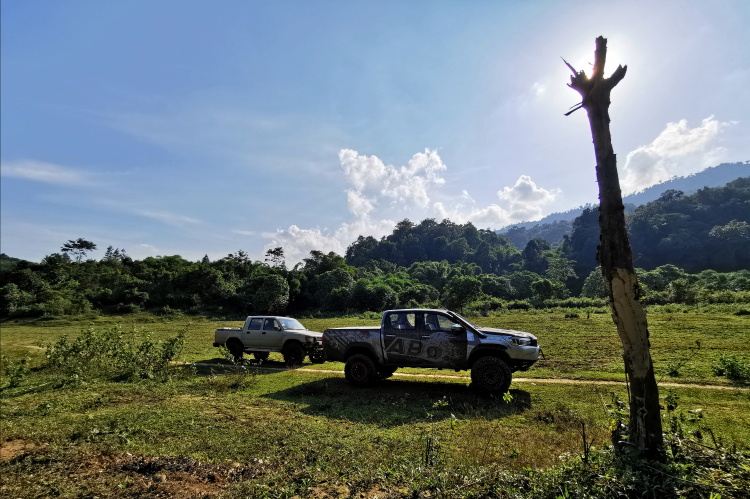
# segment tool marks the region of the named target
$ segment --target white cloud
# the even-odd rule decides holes
[[[255,236],[258,234],[257,233],[253,231],[241,230],[232,230],[231,233],[247,236]]]
[[[701,125],[690,129],[685,119],[675,123],[668,123],[666,127],[652,143],[638,148],[628,154],[621,178],[622,189],[624,194],[635,192],[676,176],[688,175],[717,164],[725,158],[726,149],[714,145],[716,140],[725,127],[731,124],[717,121],[712,115],[702,121]]]
[[[1,164],[0,172],[5,176],[56,184],[71,185],[76,185],[80,186],[90,184],[91,182],[87,175],[82,172],[57,165],[33,160],[21,160]]]
[[[432,186],[438,186],[444,184],[444,179],[439,176],[440,172],[447,169],[436,151],[428,149],[423,153],[418,153],[414,155],[407,165],[397,168],[391,165],[385,165],[382,160],[374,156],[358,155],[357,151],[342,149],[339,153],[340,163],[346,179],[359,193],[363,191],[370,191],[379,196],[388,198],[395,204],[405,207],[413,204],[423,208],[428,206],[429,200],[428,189]]]
[[[150,244],[144,243],[139,243],[136,247],[131,256],[135,258],[140,259],[145,258],[149,256],[158,256],[161,252],[158,248]]]
[[[349,246],[347,245],[356,240],[358,236],[372,236],[378,239],[391,233],[397,222],[390,220],[372,220],[368,218],[356,220],[349,224],[343,223],[335,232],[334,237],[344,245]]]
[[[132,213],[145,217],[160,221],[167,224],[176,226],[183,227],[187,224],[198,224],[202,221],[186,216],[163,211],[140,210],[136,210]]]
[[[500,228],[515,222],[528,221],[541,218],[543,214],[542,206],[554,200],[560,189],[548,190],[536,186],[529,176],[522,175],[513,187],[506,187],[497,193],[503,205],[491,204],[483,208],[477,208],[475,200],[464,189],[457,204],[451,207],[447,207],[441,202],[437,202],[432,205],[432,210],[438,220],[447,219],[460,223],[465,223],[469,221],[479,227]]]
[[[291,225],[288,229],[280,229],[276,232],[271,234],[263,233],[264,237],[268,237],[272,241],[263,249],[265,250],[281,246],[284,250],[287,263],[292,265],[309,256],[310,251],[317,250],[327,253],[331,251],[344,255],[345,248],[337,238],[328,234],[324,234],[319,228],[309,229],[301,229],[295,225]]]
[[[530,203],[545,204],[555,199],[555,192],[546,190],[542,188],[538,188],[528,175],[521,175],[513,187],[506,187],[497,193],[498,197],[502,200],[508,201],[514,204],[525,204]]]
[[[359,218],[367,216],[374,208],[373,201],[365,196],[359,191],[353,190],[347,190],[347,194],[348,208],[350,212]]]

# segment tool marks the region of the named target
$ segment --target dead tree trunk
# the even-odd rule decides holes
[[[606,39],[599,36],[596,40],[595,61],[591,78],[587,77],[583,71],[577,72],[570,64],[566,63],[573,73],[569,86],[580,93],[583,101],[567,114],[581,108],[587,109],[597,161],[596,170],[600,193],[599,222],[601,232],[597,255],[609,293],[609,303],[615,324],[624,349],[623,357],[626,371],[630,381],[630,408],[629,443],[635,446],[648,458],[660,460],[663,455],[663,441],[658,389],[654,374],[646,315],[639,301],[641,290],[634,269],[631,249],[625,223],[624,210],[616,163],[610,132],[608,111],[611,91],[624,77],[628,66],[619,66],[609,78],[603,78],[606,59]]]

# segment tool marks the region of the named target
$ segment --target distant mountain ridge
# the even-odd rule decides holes
[[[670,189],[683,191],[685,195],[689,195],[704,187],[720,187],[737,178],[750,176],[750,161],[733,163],[724,163],[714,167],[710,167],[698,173],[683,177],[678,177],[655,185],[633,194],[624,197],[623,201],[626,206],[626,211],[632,211],[636,207],[658,199],[662,193]],[[584,209],[598,205],[598,202],[588,204],[563,212],[553,213],[537,221],[516,223],[502,228],[496,231],[499,234],[504,234],[512,228],[525,228],[530,229],[538,225],[550,224],[556,221],[571,221],[583,213]]]

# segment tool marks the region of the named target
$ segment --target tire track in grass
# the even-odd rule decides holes
[[[597,385],[626,386],[626,382],[606,380],[581,380],[558,378],[514,378],[511,380],[515,383],[541,383],[556,384],[579,385]],[[661,387],[692,388],[718,390],[748,390],[748,388],[731,386],[717,385],[710,385],[662,382],[657,384]],[[460,375],[422,374],[410,373],[403,373],[395,372],[392,377],[413,378],[456,379],[471,381],[470,376]],[[331,370],[303,368],[291,369],[287,368],[255,367],[255,369],[280,372],[289,371],[311,373],[317,373],[336,374],[343,375],[345,371],[337,370]],[[211,364],[197,364],[202,367],[227,367],[227,364],[222,364],[215,363]],[[181,364],[188,365],[188,363],[182,363]]]

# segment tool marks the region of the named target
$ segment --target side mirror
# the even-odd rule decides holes
[[[274,330],[279,331],[281,331],[281,327],[277,326],[276,327],[275,325]]]
[[[451,327],[452,332],[459,333],[460,333],[464,332],[464,328],[460,325],[458,324],[453,324]]]

